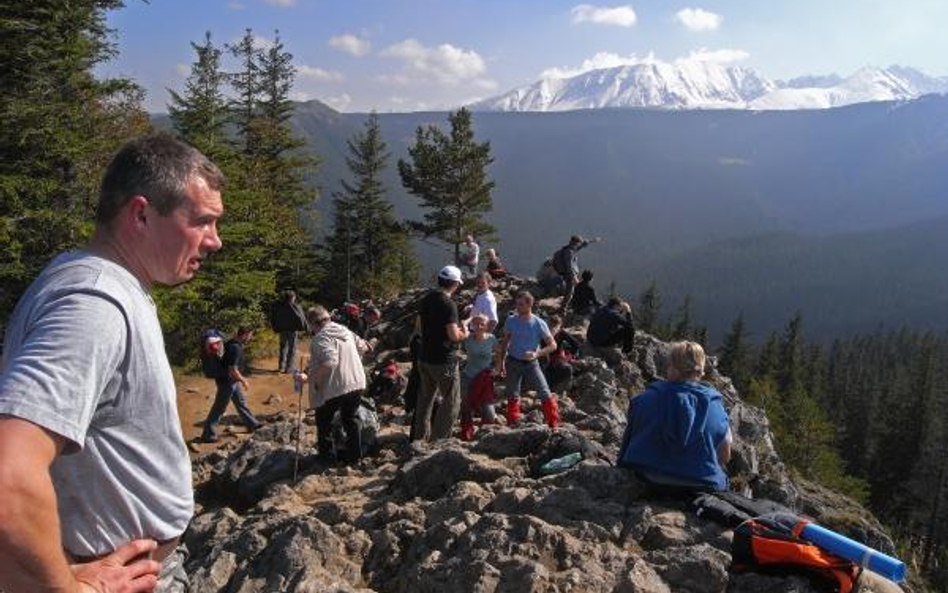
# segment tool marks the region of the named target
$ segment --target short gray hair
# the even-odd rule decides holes
[[[186,200],[188,185],[195,176],[202,178],[214,191],[221,191],[225,183],[224,176],[218,167],[199,151],[165,133],[158,133],[133,140],[125,144],[114,156],[103,177],[96,214],[96,223],[106,226],[110,225],[124,205],[135,195],[145,196],[161,216],[167,216]]]
[[[309,308],[306,312],[306,317],[310,324],[314,325],[332,319],[327,309],[321,305],[317,304]]]

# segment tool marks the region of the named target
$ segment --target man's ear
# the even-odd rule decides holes
[[[126,205],[126,219],[132,229],[138,231],[142,230],[147,226],[149,214],[147,207],[149,203],[146,197],[140,195],[136,195],[131,198]]]

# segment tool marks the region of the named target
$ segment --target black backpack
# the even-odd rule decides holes
[[[568,275],[572,273],[571,265],[572,261],[572,250],[568,245],[562,247],[553,254],[552,263],[554,269],[559,275],[564,276]]]

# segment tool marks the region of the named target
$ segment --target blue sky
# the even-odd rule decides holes
[[[948,0],[708,0],[699,2],[663,0],[600,3],[553,0],[153,0],[149,3],[129,0],[126,8],[110,14],[110,24],[116,29],[120,55],[101,71],[132,77],[145,87],[149,111],[166,111],[167,88],[180,89],[194,56],[188,42],[202,40],[206,30],[217,44],[234,41],[249,27],[265,45],[277,29],[298,70],[294,99],[320,99],[343,111],[402,111],[451,108],[475,99],[489,97],[537,80],[542,75],[561,75],[587,68],[649,58],[671,62],[698,53],[756,69],[769,78],[782,79],[808,74],[850,74],[862,66],[912,65],[931,75],[948,75]]]

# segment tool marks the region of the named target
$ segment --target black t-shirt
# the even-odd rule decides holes
[[[230,369],[236,367],[241,373],[245,373],[245,362],[243,344],[235,338],[230,340],[226,343],[222,361],[223,365],[226,370],[226,380],[231,381],[229,374]]]
[[[420,301],[419,308],[422,331],[422,342],[419,360],[429,364],[446,364],[455,350],[457,346],[448,339],[446,325],[450,323],[458,323],[459,317],[456,304],[442,290],[433,290]]]

